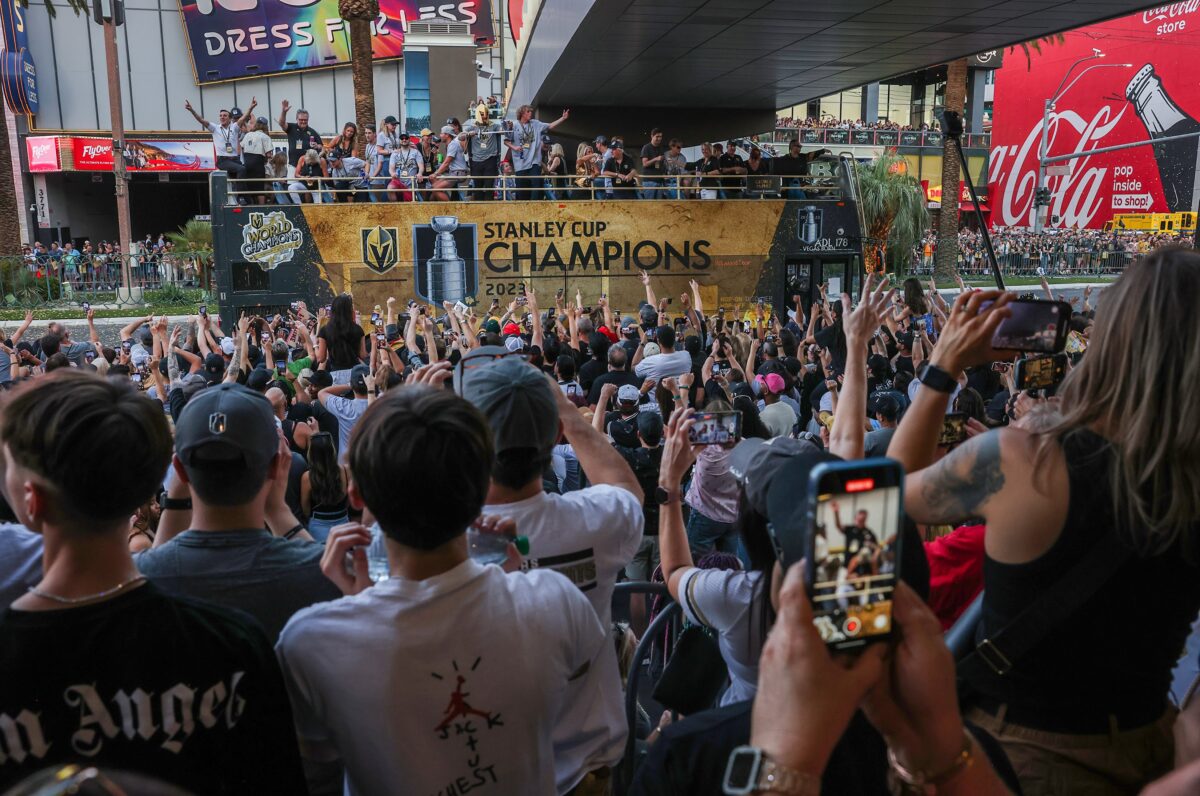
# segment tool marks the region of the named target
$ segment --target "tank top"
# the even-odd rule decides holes
[[[1053,732],[1108,732],[1108,715],[1116,715],[1123,731],[1155,721],[1165,711],[1172,670],[1200,606],[1200,578],[1195,567],[1185,561],[1177,545],[1163,554],[1145,558],[1134,555],[1070,618],[1029,651],[1004,678],[990,672],[968,682],[979,703],[987,705],[1007,704],[1013,722]],[[1049,550],[1034,561],[1023,564],[1007,564],[984,558],[985,595],[979,639],[999,631],[1035,600],[1043,590],[1087,554],[1101,535],[1115,532],[1107,468],[1114,453],[1110,443],[1089,430],[1075,429],[1059,438],[1069,473],[1069,512],[1059,537]]]

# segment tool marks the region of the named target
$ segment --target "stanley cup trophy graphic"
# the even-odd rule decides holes
[[[428,301],[438,305],[445,301],[455,302],[462,301],[467,295],[467,279],[465,262],[458,254],[454,233],[459,226],[459,220],[454,216],[436,216],[431,218],[430,226],[437,235],[434,245],[434,255],[425,263],[425,271]]]

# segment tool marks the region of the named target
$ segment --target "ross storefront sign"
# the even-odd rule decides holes
[[[350,53],[348,24],[338,16],[338,0],[179,0],[198,84],[348,64]],[[472,34],[480,44],[493,41],[490,0],[459,0],[447,3],[425,4],[417,0],[380,0],[380,15],[372,24],[372,49],[374,60],[401,58],[407,24],[418,19],[469,23]]]
[[[52,172],[61,170],[59,155],[59,139],[55,137],[30,137],[25,139],[28,165],[30,172]]]
[[[1152,9],[1066,33],[1064,41],[1031,53],[1032,67],[1027,69],[1025,59],[1013,59],[996,73],[993,136],[989,174],[994,224],[1007,227],[1029,227],[1033,222],[1044,100],[1051,96],[1070,64],[1099,47],[1106,53],[1105,65],[1128,63],[1133,66],[1089,70],[1058,101],[1048,120],[1049,156],[1082,154],[1065,162],[1069,171],[1047,178],[1052,200],[1048,214],[1066,228],[1100,228],[1117,212],[1186,212],[1196,208],[1198,136],[1093,155],[1085,153],[1099,148],[1200,131],[1200,86],[1195,77],[1195,53],[1200,45],[1200,2],[1183,2]]]
[[[25,9],[14,0],[0,0],[0,35],[3,41],[4,52],[0,56],[0,80],[6,103],[13,113],[30,115],[36,114],[38,107],[38,93],[36,67],[28,48],[28,39],[24,19]]]
[[[927,203],[931,206],[936,206],[940,207],[942,201],[943,187],[941,184],[932,185],[929,180],[922,180],[921,185],[926,197]],[[964,181],[959,181],[959,199],[960,203],[971,203],[972,199],[969,191]]]
[[[127,170],[134,172],[208,171],[215,169],[215,153],[212,141],[182,141],[126,140],[122,150]],[[72,156],[71,169],[82,171],[113,171],[112,139],[75,137],[69,139]]]
[[[50,228],[50,223],[47,188],[45,175],[40,174],[33,175],[34,193],[34,197],[36,212],[36,219],[39,228],[46,229]]]

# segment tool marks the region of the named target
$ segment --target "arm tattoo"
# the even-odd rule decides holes
[[[929,470],[922,483],[921,493],[931,516],[942,522],[962,521],[975,516],[980,506],[1004,486],[1005,480],[1001,465],[1000,434],[994,431],[977,438],[970,443],[957,449]]]

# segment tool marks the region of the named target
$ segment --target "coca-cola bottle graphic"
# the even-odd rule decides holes
[[[1146,63],[1127,84],[1126,97],[1134,105],[1135,111],[1146,127],[1153,140],[1190,133],[1200,133],[1200,123],[1182,111],[1166,92],[1152,65]],[[1157,163],[1164,195],[1170,212],[1187,211],[1193,208],[1198,150],[1200,146],[1200,137],[1156,143],[1151,146]]]

